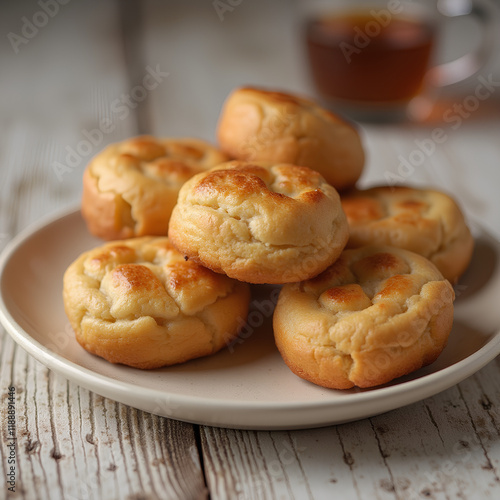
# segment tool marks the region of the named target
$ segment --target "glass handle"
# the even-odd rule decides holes
[[[463,81],[476,74],[480,69],[484,67],[491,58],[497,45],[497,35],[496,30],[500,16],[500,10],[487,0],[439,0],[437,5],[440,12],[448,18],[466,15],[470,15],[476,18],[482,26],[482,39],[478,48],[452,61],[438,65],[430,69],[427,76],[432,85],[436,87],[443,87]]]

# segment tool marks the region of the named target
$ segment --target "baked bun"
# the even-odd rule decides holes
[[[326,182],[320,174],[308,168],[287,164],[273,165],[232,161],[195,176],[182,187],[169,224],[169,238],[181,253],[212,270],[249,283],[283,283],[297,281],[314,276],[331,264],[340,254],[348,238],[347,222],[341,208],[339,195],[333,187]]]
[[[214,273],[190,261],[185,261],[165,237],[143,237],[134,239],[108,243],[83,254],[70,265],[64,276],[63,296],[65,309],[78,341],[86,350],[113,363],[120,363],[142,369],[150,369],[183,362],[198,357],[213,354],[232,341],[246,318],[249,301],[249,286]]]
[[[290,94],[261,90],[253,88],[241,88],[236,90],[229,96],[224,104],[219,121],[217,133],[220,148],[233,158],[248,161],[266,161],[274,163],[289,163],[308,167],[318,171],[330,183],[339,190],[353,186],[362,173],[364,162],[364,152],[359,135],[355,128],[334,114],[322,108],[313,102]]]
[[[149,136],[140,136],[121,142],[112,144],[94,157],[84,172],[83,181],[82,214],[91,233],[105,240],[121,239],[146,235],[155,235],[166,236],[169,218],[180,188],[185,181],[195,174],[228,160],[226,156],[208,143],[200,140],[187,138],[179,139],[159,139]]]
[[[364,388],[383,384],[433,362],[445,346],[452,326],[454,293],[451,285],[428,260],[417,254],[397,248],[368,246],[345,251],[335,263],[316,278],[305,282],[285,285],[281,290],[273,318],[276,344],[285,362],[295,374],[318,385],[335,389],[346,389],[356,386]]]
[[[439,191],[428,189],[421,189],[399,186],[382,186],[364,190],[355,190],[342,196],[342,205],[348,219],[350,230],[349,248],[354,248],[369,244],[388,245],[406,249],[420,254],[432,261],[444,276],[454,284],[465,270],[471,260],[474,244],[473,238],[465,222],[463,214],[455,201],[449,196]]]

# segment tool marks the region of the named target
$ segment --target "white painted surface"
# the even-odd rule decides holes
[[[9,385],[16,388],[17,445],[16,498],[37,499],[205,498],[328,499],[497,498],[500,494],[500,366],[497,359],[461,383],[437,395],[398,410],[352,423],[312,430],[268,432],[239,431],[194,426],[151,415],[97,396],[49,371],[21,350],[2,329],[0,339],[0,408],[2,480],[0,498],[6,497],[7,446],[6,399]],[[183,8],[180,2],[87,2],[71,0],[15,53],[6,35],[11,32],[22,34],[23,16],[30,20],[42,9],[37,2],[12,2],[2,8],[1,22],[0,123],[0,248],[16,233],[45,214],[78,202],[85,161],[108,143],[138,133],[197,136],[212,140],[222,100],[234,86],[251,83],[305,93],[311,91],[295,35],[294,2],[232,1],[221,22],[211,0],[191,2]],[[498,115],[500,93],[496,89],[485,103],[490,116],[480,120],[480,112],[473,113],[454,130],[448,124],[381,126],[361,126],[369,159],[361,184],[383,183],[387,172],[397,173],[401,155],[407,159],[436,127],[444,127],[448,138],[405,178],[408,183],[436,185],[453,193],[469,216],[478,220],[500,239],[500,167],[500,119]],[[115,103],[141,83],[148,66],[170,74],[142,100],[118,111]],[[86,154],[58,176],[53,162],[65,163],[69,148]],[[96,144],[85,150],[86,134],[103,125],[113,123],[114,131],[94,135]],[[460,104],[469,90],[448,105]],[[500,70],[493,68],[495,81],[500,81]]]

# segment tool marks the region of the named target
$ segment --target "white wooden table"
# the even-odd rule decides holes
[[[326,428],[294,431],[241,431],[193,425],[149,414],[99,396],[63,379],[30,357],[0,327],[0,472],[0,498],[47,499],[340,499],[500,499],[500,364],[498,359],[459,384],[435,396],[376,417]],[[252,84],[305,93],[311,92],[296,32],[295,4],[283,1],[166,2],[42,1],[1,3],[0,58],[0,248],[30,223],[51,212],[79,202],[82,173],[88,158],[108,144],[142,132],[163,136],[196,136],[213,141],[218,112],[226,95],[237,85]],[[409,184],[431,184],[454,193],[468,216],[480,221],[494,235],[500,239],[500,126],[499,89],[494,88],[484,107],[488,113],[474,112],[456,124],[361,126],[369,160],[361,183],[368,185],[398,174]],[[9,387],[15,387],[17,448],[16,493],[8,492],[7,403]],[[398,171],[402,158],[418,158],[416,151],[437,126],[445,128],[446,140],[435,146],[420,166]],[[485,70],[500,82],[500,71],[494,66]],[[453,98],[459,105],[467,94]]]

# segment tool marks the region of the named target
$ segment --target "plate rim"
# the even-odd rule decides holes
[[[350,405],[363,405],[379,400],[386,403],[393,398],[406,394],[405,403],[398,403],[385,409],[343,421],[356,420],[401,407],[437,394],[459,383],[479,370],[500,354],[500,325],[487,343],[467,357],[451,365],[408,381],[349,394],[347,400],[339,399],[315,401],[280,402],[272,401],[237,401],[230,398],[213,398],[173,393],[135,384],[97,373],[90,369],[60,355],[33,338],[17,321],[10,312],[4,299],[3,276],[10,260],[15,254],[31,237],[67,217],[80,216],[79,204],[52,212],[28,225],[10,240],[0,254],[0,321],[13,340],[29,354],[48,368],[77,384],[96,393],[117,401],[118,399],[100,392],[117,391],[121,393],[141,391],[141,400],[147,398],[168,398],[174,409],[181,405],[187,408],[205,406],[222,411],[283,411],[329,409],[334,410],[345,405],[348,400]],[[283,429],[308,428],[338,424],[333,413],[329,421],[319,421],[315,424],[277,425],[235,425],[184,418],[174,415],[158,413],[166,417],[204,425],[232,428],[263,429]],[[475,221],[470,221],[486,235],[500,245],[500,241],[479,223]],[[416,392],[424,392],[424,396],[408,397]]]

